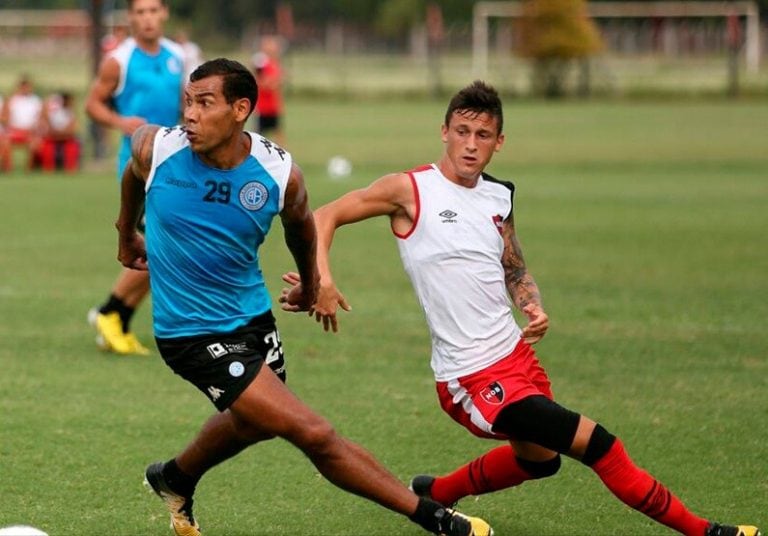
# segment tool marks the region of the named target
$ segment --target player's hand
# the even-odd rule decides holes
[[[548,328],[548,316],[541,307],[540,305],[531,303],[523,307],[522,311],[528,319],[528,324],[522,329],[522,336],[526,343],[530,344],[534,344],[540,341],[546,333]]]
[[[141,117],[135,116],[126,116],[121,118],[119,125],[120,130],[127,136],[131,136],[138,128],[147,123],[147,120]]]
[[[281,294],[278,300],[281,304],[281,308],[286,311],[292,312],[307,311],[310,316],[314,315],[317,322],[322,323],[325,331],[332,330],[335,334],[338,330],[338,321],[336,314],[339,306],[346,311],[350,311],[351,307],[343,296],[334,285],[321,285],[314,303],[308,308],[301,308],[294,303],[294,294],[296,287],[301,285],[301,280],[298,274],[294,272],[289,272],[282,275],[282,280],[292,287],[282,289]]]
[[[292,286],[282,289],[278,301],[281,305],[282,310],[290,312],[298,312],[307,311],[310,316],[313,312],[313,306],[316,296],[316,292],[307,293],[301,282],[299,275],[294,272],[288,272],[282,276],[283,281]]]
[[[120,236],[118,247],[118,259],[122,265],[128,268],[145,271],[148,270],[148,265],[144,237],[139,233],[135,231],[127,236]]]
[[[314,313],[316,321],[323,324],[323,329],[327,332],[330,328],[335,334],[338,330],[338,320],[336,314],[339,307],[346,311],[350,311],[351,307],[338,289],[333,284],[325,285],[321,284],[318,294],[317,299],[314,305]]]

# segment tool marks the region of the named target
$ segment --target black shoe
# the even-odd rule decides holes
[[[762,534],[758,528],[754,526],[741,525],[737,526],[722,525],[717,523],[711,523],[706,530],[706,536],[761,536]]]
[[[177,536],[201,536],[200,528],[193,515],[192,511],[193,501],[192,497],[184,497],[171,490],[167,484],[162,474],[164,463],[158,462],[148,466],[145,472],[145,476],[144,485],[151,489],[156,495],[162,499],[169,511],[171,516],[171,526]]]

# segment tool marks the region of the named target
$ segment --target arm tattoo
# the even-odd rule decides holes
[[[147,176],[151,167],[153,156],[155,135],[158,131],[158,127],[154,125],[145,125],[136,130],[131,139],[131,155],[132,153],[131,163],[132,169],[137,177],[145,179]]]
[[[504,223],[502,235],[504,243],[504,249],[501,260],[504,270],[506,286],[515,306],[520,309],[531,303],[541,305],[541,296],[537,285],[533,278],[528,272],[524,261],[521,247],[515,235],[514,223],[512,215]]]

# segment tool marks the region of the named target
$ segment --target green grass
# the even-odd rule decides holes
[[[695,511],[719,520],[766,524],[768,437],[768,339],[764,326],[768,313],[768,180],[768,109],[762,104],[565,103],[556,105],[511,101],[506,106],[506,145],[488,171],[517,183],[516,220],[527,261],[542,290],[551,322],[550,332],[537,348],[561,403],[592,416],[622,438],[635,460],[663,481]],[[118,196],[110,162],[103,171],[67,176],[16,173],[0,177],[0,320],[0,526],[23,522],[44,528],[53,536],[170,534],[162,506],[140,488],[141,473],[148,462],[171,457],[190,439],[213,409],[196,390],[172,374],[156,353],[150,358],[121,358],[99,352],[84,318],[88,308],[103,299],[116,275],[114,220]],[[429,366],[429,340],[425,323],[398,261],[394,240],[383,219],[340,230],[334,248],[334,275],[353,306],[337,336],[324,334],[305,317],[277,314],[287,354],[290,387],[347,435],[370,449],[404,482],[416,472],[446,472],[495,445],[472,437],[438,410]],[[207,536],[285,535],[418,535],[421,531],[396,515],[335,489],[290,445],[275,441],[255,447],[211,472],[199,486],[196,509]],[[439,158],[442,102],[289,102],[288,145],[304,170],[315,206],[389,171],[404,169]],[[616,502],[587,468],[568,460],[557,477],[460,503],[463,510],[490,518],[499,535],[662,535],[670,532]],[[292,267],[277,224],[261,255],[267,280],[276,295],[281,272]],[[354,164],[353,176],[343,183],[326,179],[323,165],[332,154],[346,155]],[[142,307],[134,324],[140,339],[151,342],[150,308]]]
[[[287,92],[299,95],[430,95],[435,84],[432,68],[424,58],[405,53],[381,52],[358,52],[342,54],[329,54],[315,49],[290,49],[284,59]],[[725,96],[728,85],[728,66],[726,57],[717,55],[698,56],[628,55],[606,53],[594,57],[591,62],[591,86],[596,94],[624,97],[665,96],[676,98]],[[72,91],[80,98],[90,81],[92,65],[89,56],[74,55],[71,47],[63,46],[58,51],[47,54],[38,49],[34,56],[1,54],[3,68],[0,72],[0,94],[8,94],[16,84],[20,73],[28,73],[42,93],[64,89]],[[529,96],[531,88],[531,67],[529,61],[510,54],[492,53],[488,59],[487,73],[483,77],[505,93]],[[439,81],[442,91],[449,93],[466,84],[473,71],[471,50],[444,54],[439,61]],[[739,69],[739,86],[742,94],[763,97],[768,94],[768,68],[764,61],[757,73],[747,70],[742,57]],[[212,58],[224,55],[248,64],[251,54],[248,50],[216,50],[201,42],[206,58]],[[572,94],[578,84],[579,70],[574,65],[566,74],[565,85]]]

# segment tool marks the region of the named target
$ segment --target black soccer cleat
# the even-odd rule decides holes
[[[716,523],[711,523],[707,528],[705,536],[762,536],[761,530],[754,526],[741,525],[737,526],[723,525]]]
[[[162,499],[170,513],[171,519],[171,527],[177,536],[201,536],[200,528],[193,515],[192,511],[193,501],[192,497],[184,497],[171,490],[163,476],[164,462],[157,462],[148,466],[145,472],[144,485],[153,491],[156,495]]]

